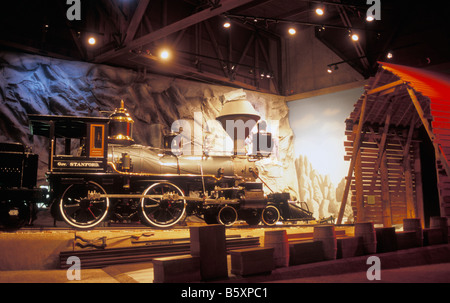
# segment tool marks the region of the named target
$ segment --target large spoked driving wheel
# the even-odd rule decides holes
[[[268,205],[262,212],[261,218],[264,224],[268,226],[272,226],[276,224],[279,220],[281,216],[279,211],[278,208],[272,205]]]
[[[165,182],[153,184],[146,189],[143,194],[145,197],[141,198],[141,205],[142,217],[146,223],[159,228],[167,228],[176,224],[185,218],[186,208],[186,204],[183,193],[178,187],[173,184]]]
[[[106,194],[106,191],[97,183],[90,181],[83,184],[72,184],[66,189],[62,195],[59,206],[62,217],[68,224],[74,227],[84,229],[94,227],[104,220],[108,212],[109,206],[109,198],[93,198],[89,197],[88,193],[95,194]]]

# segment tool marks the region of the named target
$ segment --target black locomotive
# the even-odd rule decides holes
[[[49,186],[49,202],[53,219],[64,221],[75,228],[86,229],[94,227],[106,222],[140,222],[154,227],[165,228],[182,223],[186,216],[196,215],[209,224],[221,224],[229,226],[238,220],[244,220],[251,225],[260,224],[273,225],[282,220],[313,220],[311,212],[298,206],[296,202],[290,201],[289,193],[273,193],[265,195],[255,162],[257,158],[266,156],[270,152],[257,144],[254,157],[250,159],[248,155],[239,154],[236,149],[233,156],[214,156],[203,154],[199,156],[190,156],[175,152],[173,147],[177,145],[177,133],[171,133],[165,136],[162,149],[135,144],[132,137],[134,121],[122,104],[110,117],[90,117],[29,115],[31,135],[46,136],[49,140],[49,153],[47,179]],[[30,169],[22,171],[24,176],[35,176],[28,187],[34,193],[37,161],[34,154],[26,163],[33,162]],[[255,136],[256,142],[271,140],[270,134],[260,130]],[[7,216],[16,213],[9,203],[5,205]],[[63,141],[63,152],[57,152],[57,145]],[[34,212],[28,211],[29,222],[33,220]]]
[[[0,143],[0,224],[9,227],[21,226],[27,224],[31,224],[36,217],[36,203],[45,199],[46,191],[36,186],[37,182],[38,154],[33,154],[30,149],[23,145],[18,143]]]

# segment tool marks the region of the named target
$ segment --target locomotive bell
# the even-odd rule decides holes
[[[108,136],[109,141],[113,143],[126,144],[134,144],[134,139],[133,141],[132,136],[133,126],[134,122],[127,110],[124,106],[124,102],[122,99],[120,108],[116,108],[114,112],[110,117],[109,128],[109,138]]]
[[[244,99],[238,99],[234,100],[231,100],[226,103],[216,119],[220,122],[222,126],[234,142],[234,154],[245,154],[245,139],[249,136],[250,132],[260,118],[259,114],[248,100]]]

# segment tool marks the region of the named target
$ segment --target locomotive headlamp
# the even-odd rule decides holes
[[[125,101],[121,100],[121,107],[116,109],[114,113],[110,116],[109,131],[109,136],[108,138],[111,143],[126,144],[131,144],[135,142],[132,138],[132,134],[134,121],[129,114],[126,108],[124,108],[124,102]]]

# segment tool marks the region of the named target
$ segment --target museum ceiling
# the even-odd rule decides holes
[[[141,71],[240,87],[283,95],[283,84],[289,76],[286,66],[301,65],[303,59],[293,55],[298,47],[289,41],[309,30],[315,31],[310,39],[317,39],[342,60],[327,63],[332,73],[343,64],[349,65],[365,79],[377,73],[378,61],[385,61],[417,67],[424,67],[449,72],[450,37],[448,33],[448,17],[445,10],[418,1],[377,1],[335,0],[320,1],[298,0],[81,0],[21,0],[17,1],[2,1],[0,12],[0,48],[50,56],[129,68]],[[368,22],[366,18],[368,10],[381,19]],[[318,15],[315,10],[320,4],[324,9],[323,15]],[[287,33],[290,28],[296,29],[295,35]],[[359,35],[357,42],[352,40],[353,33]],[[311,47],[312,41],[308,42],[300,47]],[[89,44],[90,37],[95,39],[95,44]],[[230,27],[224,28],[225,21],[230,22]],[[387,57],[388,52],[392,54],[392,58]],[[382,10],[377,10],[377,2]]]

